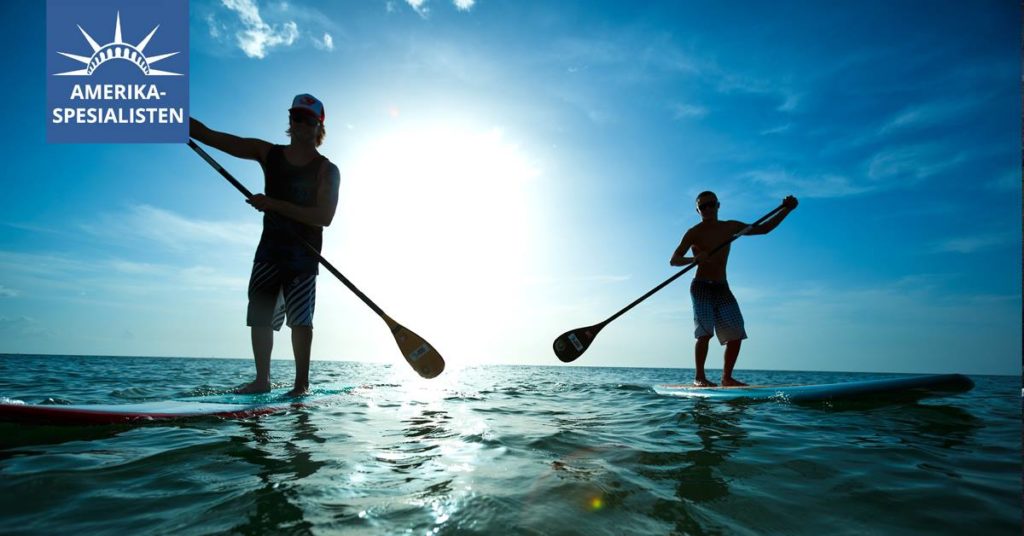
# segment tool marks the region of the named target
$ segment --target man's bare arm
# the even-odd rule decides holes
[[[681,242],[674,252],[670,260],[670,266],[683,266],[692,263],[694,259],[690,257],[686,257],[685,255],[692,245],[692,240],[690,232],[689,230],[681,240]]]
[[[746,234],[751,235],[762,235],[767,234],[776,228],[786,217],[791,212],[797,207],[798,203],[797,199],[792,196],[787,196],[783,201],[784,209],[767,221],[754,227]]]
[[[212,130],[196,119],[190,118],[189,136],[205,144],[227,153],[235,157],[263,162],[272,145],[265,141],[254,138],[244,138]]]

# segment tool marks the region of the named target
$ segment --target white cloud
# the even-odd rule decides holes
[[[692,118],[700,118],[706,116],[708,112],[707,108],[698,105],[674,103],[671,106],[674,119],[678,120]]]
[[[774,193],[799,195],[818,198],[834,198],[873,192],[891,190],[913,186],[974,158],[972,154],[965,151],[952,151],[945,144],[932,143],[888,148],[871,156],[864,164],[866,171],[857,173],[827,172],[798,174],[776,167],[772,167],[750,171],[740,176],[763,185],[777,189]]]
[[[772,188],[777,195],[794,195],[815,198],[828,198],[841,197],[859,194],[872,190],[872,187],[861,184],[844,175],[825,173],[821,174],[801,176],[779,169],[765,169],[748,172],[742,176],[762,185]]]
[[[796,110],[800,103],[801,99],[801,95],[783,92],[783,101],[777,108],[778,111],[789,112]]]
[[[195,258],[185,259],[183,264],[157,264],[138,259],[147,253],[142,249],[132,258],[85,259],[59,254],[33,254],[0,250],[0,270],[19,290],[0,287],[0,292],[7,290],[32,299],[46,299],[69,303],[116,304],[120,306],[139,302],[140,297],[147,298],[142,302],[151,303],[154,296],[173,297],[181,300],[196,293],[203,299],[212,299],[218,296],[243,295],[247,284],[251,251],[232,259],[209,263],[209,250],[196,252]],[[193,264],[196,259],[203,259],[204,265]]]
[[[547,54],[550,59],[572,65],[579,69],[595,65],[605,66],[625,63],[630,58],[632,53],[627,45],[607,39],[593,38],[579,38],[571,37],[558,39],[549,49]]]
[[[1014,169],[1007,172],[1001,176],[986,183],[986,189],[1004,192],[1010,192],[1019,190],[1022,185],[1021,169]]]
[[[947,123],[968,115],[981,103],[984,98],[975,98],[937,101],[905,108],[898,113],[878,131],[883,134],[899,129]]]
[[[183,285],[187,288],[210,290],[225,290],[243,293],[248,285],[248,276],[244,274],[236,275],[223,272],[207,266],[193,266],[179,271],[178,276]]]
[[[791,129],[792,125],[791,123],[787,123],[776,127],[764,130],[759,133],[762,135],[770,135],[779,134],[787,132]]]
[[[94,273],[98,270],[95,263],[83,261],[56,254],[37,254],[6,251],[0,250],[0,271],[5,277],[20,276],[30,276],[35,279],[47,279],[64,281],[71,287],[72,282],[80,278],[85,274]]]
[[[250,28],[237,35],[239,45],[248,56],[261,59],[265,57],[268,49],[281,45],[289,46],[294,42],[298,35],[297,25],[293,22],[286,22],[280,30],[272,29],[268,26],[257,28]]]
[[[290,46],[295,42],[299,34],[297,24],[293,21],[288,21],[278,25],[270,25],[263,21],[259,9],[253,0],[222,0],[222,4],[227,8],[237,13],[242,23],[242,27],[235,35],[237,43],[246,55],[253,58],[264,58],[270,49],[280,46]]]
[[[423,17],[427,17],[431,9],[427,6],[428,0],[405,0],[406,3],[415,11]],[[470,11],[476,3],[476,0],[452,0],[452,3],[458,11]],[[389,13],[394,11],[393,2],[389,1],[385,4]]]
[[[113,271],[125,277],[136,276],[150,288],[187,289],[201,291],[219,291],[242,292],[248,287],[248,277],[243,273],[248,265],[240,259],[240,263],[234,267],[230,268],[231,272],[202,265],[187,266],[163,265],[121,260],[114,260],[104,263]]]
[[[806,322],[809,312],[819,321],[830,322],[841,320],[843,324],[854,324],[882,326],[886,324],[904,329],[911,325],[928,326],[962,325],[966,323],[985,323],[984,317],[988,314],[1000,317],[1003,313],[991,309],[998,304],[1015,308],[1019,325],[1019,305],[1014,307],[1014,302],[1020,302],[1020,294],[964,293],[952,290],[948,282],[955,279],[955,275],[921,274],[906,276],[889,282],[866,287],[837,286],[821,282],[808,281],[789,289],[775,289],[775,295],[768,293],[761,302],[750,307],[772,312],[764,317],[798,324]],[[987,310],[987,314],[978,314],[982,309]]]
[[[969,254],[981,250],[1005,245],[1010,243],[1012,239],[1010,235],[1002,233],[992,233],[970,236],[956,237],[942,241],[934,245],[932,249],[932,253],[956,253]]]
[[[138,205],[115,214],[102,214],[77,227],[84,231],[91,244],[85,257],[70,251],[55,253],[27,253],[0,250],[0,274],[4,274],[0,294],[0,303],[10,304],[14,300],[2,300],[5,295],[73,303],[123,307],[135,304],[151,304],[172,295],[177,300],[197,295],[199,300],[212,300],[218,296],[244,294],[252,253],[262,230],[254,211],[252,221],[243,223],[189,219],[179,214],[145,205]]]
[[[592,122],[599,125],[607,125],[616,123],[618,118],[607,102],[590,93],[553,88],[551,93],[560,99],[570,106],[584,115]]]
[[[161,273],[160,267],[152,264],[118,260],[116,261],[111,261],[110,266],[117,272],[125,274],[136,274],[149,275]]]
[[[312,37],[313,42],[315,47],[322,50],[333,51],[334,47],[333,37],[328,33],[325,32],[322,39],[317,39],[316,37]]]
[[[726,94],[735,93],[744,93],[756,95],[763,95],[780,99],[780,103],[775,109],[780,112],[794,112],[799,106],[804,96],[776,80],[764,79],[753,76],[726,71],[716,66],[712,66],[701,70],[718,79],[717,88],[719,92]]]
[[[196,245],[252,247],[260,233],[260,225],[256,223],[221,222],[204,220],[191,220],[169,211],[147,205],[137,205],[128,208],[125,213],[100,215],[94,223],[82,224],[81,228],[92,235],[121,241],[127,238],[140,239],[157,243],[161,247],[180,251],[189,249]]]
[[[219,38],[221,34],[221,29],[213,13],[209,13],[206,18],[206,19],[211,37]]]
[[[925,144],[900,147],[884,150],[874,155],[868,164],[868,178],[876,181],[888,179],[915,182],[937,174],[964,161],[966,157],[962,152],[950,152],[944,147],[934,144]]]
[[[427,1],[425,0],[406,0],[406,3],[415,11],[419,14],[425,17],[429,13],[429,9],[426,5]]]

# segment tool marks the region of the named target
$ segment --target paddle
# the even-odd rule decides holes
[[[601,330],[610,323],[629,310],[655,293],[697,265],[696,259],[678,272],[604,321],[594,325],[575,329],[565,332],[554,340],[553,347],[556,356],[562,361],[567,363],[575,360],[581,356],[587,349]],[[766,221],[783,209],[785,205],[781,205],[757,221],[738,232],[730,238],[710,251],[707,255],[711,256],[740,237],[750,232],[752,228]]]
[[[318,250],[297,234],[290,226],[286,226],[303,245],[316,255],[320,263],[384,320],[391,332],[401,352],[411,367],[424,378],[434,378],[444,370],[445,362],[438,352],[420,336],[396,322],[391,318],[320,254]],[[192,140],[188,139],[188,145],[214,168],[249,200],[253,194]],[[271,217],[284,217],[271,213],[266,213]]]

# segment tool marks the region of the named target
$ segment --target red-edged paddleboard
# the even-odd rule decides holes
[[[60,425],[91,425],[137,423],[155,421],[206,418],[235,419],[253,417],[321,403],[330,398],[351,391],[351,386],[338,390],[316,389],[306,396],[294,398],[284,397],[281,390],[266,394],[250,395],[224,394],[176,400],[123,404],[43,405],[14,402],[0,403],[0,421]]]

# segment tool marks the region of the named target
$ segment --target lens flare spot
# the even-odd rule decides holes
[[[591,511],[597,511],[603,508],[604,505],[602,497],[592,497],[589,502],[589,506]]]

